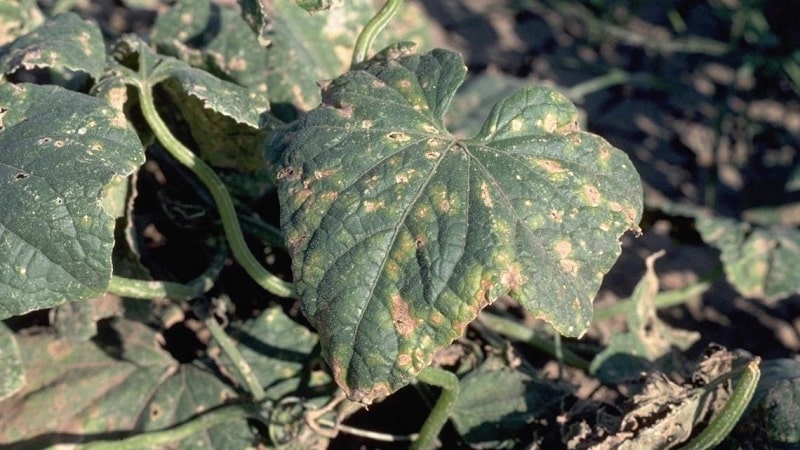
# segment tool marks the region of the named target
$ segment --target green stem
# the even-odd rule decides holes
[[[165,281],[150,281],[131,279],[114,275],[113,274],[106,291],[123,297],[152,300],[162,298],[169,298],[175,300],[190,300],[200,296],[211,289],[221,270],[224,266],[228,251],[224,242],[217,246],[216,254],[206,270],[199,276],[185,284]]]
[[[556,355],[557,351],[556,347],[553,341],[536,335],[536,331],[517,322],[488,312],[484,312],[479,316],[479,320],[485,325],[499,333],[508,337],[514,340],[524,342],[551,355]],[[562,347],[561,351],[563,362],[570,366],[583,370],[588,370],[590,362],[586,360],[568,349]]]
[[[351,67],[366,60],[368,52],[376,37],[385,27],[391,20],[398,11],[402,4],[402,0],[388,0],[382,8],[365,26],[359,35],[355,44],[351,65]]]
[[[198,293],[196,289],[188,285],[173,282],[159,281],[150,281],[131,279],[113,275],[107,288],[107,292],[124,297],[140,299],[149,299],[170,298],[176,300],[188,300],[201,295],[203,291]]]
[[[422,427],[417,438],[410,446],[410,450],[427,450],[435,447],[438,435],[448,419],[451,410],[458,396],[459,388],[459,380],[454,374],[443,369],[430,366],[421,371],[417,377],[418,381],[437,386],[442,388],[441,394]]]
[[[582,82],[564,91],[564,95],[574,102],[582,101],[585,96],[592,93],[600,91],[609,87],[625,83],[631,80],[631,76],[626,71],[615,69],[604,74]]]
[[[222,423],[250,418],[261,418],[260,413],[251,405],[227,405],[195,416],[177,425],[161,430],[137,434],[128,438],[93,441],[79,447],[82,450],[137,450],[145,448],[150,448],[175,442],[185,439]]]
[[[205,322],[210,332],[221,348],[230,359],[242,378],[246,384],[254,400],[258,403],[265,398],[265,393],[261,384],[250,366],[239,351],[235,344],[219,324],[212,314]]]
[[[704,450],[714,448],[724,440],[733,429],[746,409],[754,394],[760,377],[759,363],[761,359],[757,357],[748,363],[733,392],[724,406],[701,432],[685,446],[683,450]]]
[[[216,204],[222,220],[224,230],[235,258],[248,274],[261,286],[269,292],[279,297],[294,297],[293,285],[282,280],[265,269],[250,251],[244,239],[232,200],[224,184],[212,169],[174,137],[167,126],[160,117],[153,102],[152,87],[145,82],[139,89],[141,109],[144,117],[158,139],[173,157],[188,168],[206,185]]]

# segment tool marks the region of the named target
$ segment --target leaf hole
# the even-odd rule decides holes
[[[424,247],[426,243],[424,237],[420,236],[418,236],[415,240],[415,247],[418,249],[420,249]]]
[[[19,173],[18,173],[12,178],[16,181],[22,180],[27,178],[31,175],[26,173],[21,172]]]
[[[154,420],[158,419],[162,414],[162,409],[159,405],[154,403],[155,404],[151,404],[150,411],[150,418]]]
[[[38,143],[41,145],[44,145],[49,143],[53,140],[52,139],[48,137],[44,137],[44,138],[39,139]]]

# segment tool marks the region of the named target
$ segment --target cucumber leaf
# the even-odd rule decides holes
[[[0,319],[34,310],[98,296],[105,292],[112,273],[111,259],[114,221],[102,208],[100,201],[104,188],[114,179],[128,175],[143,162],[143,151],[137,135],[121,113],[103,100],[57,87],[7,83],[0,85]]]
[[[565,335],[579,336],[590,326],[591,304],[602,279],[620,253],[619,235],[637,227],[641,214],[641,181],[626,155],[597,136],[578,130],[576,108],[564,96],[543,87],[526,88],[498,103],[476,137],[458,140],[444,127],[444,115],[467,70],[459,54],[441,49],[424,54],[395,57],[385,52],[332,82],[323,93],[323,104],[292,125],[276,132],[267,157],[283,156],[283,166],[278,176],[282,226],[293,261],[293,272],[305,315],[319,332],[323,355],[331,366],[334,377],[351,399],[366,403],[408,384],[431,360],[434,353],[460,335],[481,310],[502,295],[511,295],[536,316],[547,320]]]

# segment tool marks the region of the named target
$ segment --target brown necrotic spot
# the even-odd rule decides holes
[[[419,323],[420,322],[413,318],[407,300],[398,294],[396,294],[391,297],[391,315],[397,331],[401,336],[408,337],[415,331]]]
[[[29,177],[30,175],[30,174],[22,172],[18,172],[20,173],[15,174],[13,178],[14,181],[17,181],[25,179]]]
[[[583,187],[583,195],[589,205],[593,207],[597,207],[600,203],[601,196],[599,190],[595,186],[587,185]]]

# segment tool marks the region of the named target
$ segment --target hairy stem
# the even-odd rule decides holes
[[[239,351],[235,344],[219,324],[212,314],[205,321],[206,325],[214,338],[231,361],[247,386],[254,400],[258,403],[265,398],[265,393],[261,384],[250,366]]]
[[[376,37],[385,27],[396,14],[402,4],[402,0],[388,0],[382,8],[365,26],[359,35],[355,44],[351,65],[351,67],[367,59],[368,52]]]
[[[232,200],[224,184],[212,169],[174,137],[167,126],[160,117],[155,107],[152,94],[152,87],[146,83],[139,88],[142,112],[147,122],[160,142],[174,158],[191,170],[206,186],[210,192],[218,208],[222,221],[223,227],[235,259],[256,282],[267,291],[277,296],[284,297],[291,297],[295,296],[293,285],[282,280],[265,269],[250,251],[245,241]]]
[[[435,447],[438,435],[448,419],[451,410],[458,396],[459,388],[459,380],[454,374],[443,369],[429,366],[421,371],[417,378],[419,381],[442,388],[441,394],[422,427],[417,438],[409,448],[413,450],[427,450]]]

